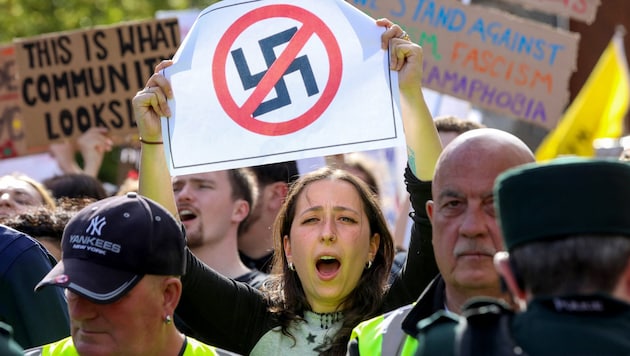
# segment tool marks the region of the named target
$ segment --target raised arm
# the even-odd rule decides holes
[[[176,312],[185,324],[196,332],[193,336],[204,342],[242,354],[249,354],[255,343],[267,329],[270,316],[266,308],[265,299],[261,292],[247,285],[222,276],[199,260],[187,249],[187,264],[186,274],[182,278],[183,289],[181,299]],[[171,65],[171,61],[164,61],[157,66],[154,74],[147,82],[145,88],[137,93],[133,100],[134,109],[141,142],[141,159],[139,173],[139,192],[161,204],[173,214],[178,216],[172,185],[162,141],[160,117],[171,115],[166,99],[173,97],[172,89],[167,79],[158,72]],[[248,327],[242,330],[247,320]]]
[[[157,65],[155,72],[146,83],[146,87],[137,93],[133,99],[134,114],[138,127],[141,144],[141,154],[139,174],[139,193],[152,199],[164,206],[170,212],[177,217],[178,213],[172,188],[171,179],[163,146],[160,120],[162,116],[170,117],[170,110],[166,100],[173,97],[172,88],[166,78],[158,72],[171,65],[172,61],[165,61]]]
[[[437,273],[431,241],[432,230],[424,209],[425,202],[431,199],[431,183],[436,163],[442,149],[441,142],[421,89],[423,54],[421,47],[405,38],[405,32],[397,25],[386,19],[379,19],[376,24],[387,28],[382,37],[382,45],[385,50],[389,45],[390,53],[391,69],[398,71],[401,106],[408,156],[408,168],[404,174],[415,212],[410,242],[405,265],[391,286],[385,306],[385,311],[409,303],[416,299]]]
[[[93,177],[97,177],[101,167],[105,153],[111,151],[113,144],[112,139],[108,136],[108,132],[107,128],[101,127],[91,127],[74,141],[69,141],[51,144],[49,148],[59,167],[64,173],[73,174],[82,173]],[[79,150],[83,158],[84,168],[80,167],[75,158],[75,153]]]
[[[113,140],[108,135],[108,129],[103,127],[92,127],[79,137],[78,136],[76,144],[79,151],[80,151],[84,161],[84,165],[83,172],[93,177],[97,177],[104,159],[105,153],[111,151],[113,146]]]
[[[420,46],[403,38],[405,33],[399,26],[386,19],[379,19],[376,24],[387,28],[382,37],[382,45],[385,50],[389,45],[390,53],[391,69],[398,71],[402,115],[407,147],[408,163],[415,176],[421,180],[429,182],[432,178],[437,160],[442,148],[438,134],[427,106],[421,88],[421,84],[423,72],[423,52]]]

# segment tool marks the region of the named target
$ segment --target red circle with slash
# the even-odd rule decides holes
[[[331,103],[339,88],[342,72],[342,60],[341,51],[334,35],[324,22],[312,13],[302,8],[290,5],[270,5],[255,9],[241,17],[230,26],[219,42],[213,60],[214,65],[212,71],[218,99],[225,112],[239,125],[248,130],[262,135],[275,136],[293,133],[300,130],[316,121]],[[284,17],[293,19],[303,24],[288,43],[284,50],[267,71],[252,93],[243,105],[239,106],[229,93],[226,74],[226,65],[229,52],[236,39],[249,27],[257,22],[276,17]],[[330,70],[327,83],[319,98],[314,105],[301,115],[287,121],[273,123],[259,120],[253,117],[253,113],[280,79],[304,46],[313,35],[319,37],[325,47],[328,57]]]

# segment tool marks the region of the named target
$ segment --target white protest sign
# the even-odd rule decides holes
[[[389,71],[388,52],[381,49],[380,37],[385,28],[376,26],[373,19],[341,0],[312,1],[224,1],[203,10],[174,57],[175,64],[163,71],[173,86],[174,99],[169,102],[173,117],[162,120],[165,147],[171,173],[175,175],[217,170],[402,145],[404,141],[399,105],[397,73]]]

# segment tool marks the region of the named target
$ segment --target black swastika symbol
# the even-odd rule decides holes
[[[290,41],[297,31],[297,26],[258,41],[262,53],[268,68],[277,60],[274,48]],[[299,71],[309,97],[319,93],[319,91],[307,56],[303,55],[294,59],[282,76]],[[230,52],[234,61],[243,86],[246,91],[257,86],[267,71],[267,70],[254,74],[250,73],[249,67],[245,59],[242,49],[239,48]],[[259,116],[277,109],[291,104],[291,98],[289,94],[283,77],[281,77],[275,85],[276,97],[262,102],[253,113],[254,117]]]

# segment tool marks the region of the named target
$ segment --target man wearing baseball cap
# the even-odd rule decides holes
[[[451,314],[435,315],[421,322],[418,355],[478,354],[491,355],[630,355],[630,182],[630,164],[626,162],[578,158],[560,158],[548,163],[527,165],[505,172],[497,178],[494,188],[495,205],[507,252],[499,252],[494,257],[495,264],[512,294],[520,303],[522,311],[515,314],[496,301],[468,301],[469,306],[459,318]]]
[[[71,323],[71,336],[53,343],[26,350],[25,355],[166,355],[225,355],[229,353],[204,344],[180,333],[173,323],[173,315],[182,291],[180,279],[185,270],[185,235],[180,225],[172,215],[152,200],[134,193],[130,193],[125,196],[107,198],[88,205],[73,217],[65,227],[62,242],[62,260],[40,281],[35,290],[50,286],[65,287]]]

